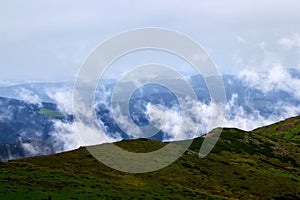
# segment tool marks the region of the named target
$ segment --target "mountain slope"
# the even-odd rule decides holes
[[[262,127],[255,130],[252,132],[263,134],[270,137],[275,137],[279,139],[283,139],[294,142],[300,144],[300,116],[296,116],[298,117],[293,117],[282,121],[271,125],[269,126]]]
[[[239,199],[300,199],[300,148],[298,144],[282,138],[267,136],[256,130],[252,132],[226,128],[222,133],[221,137],[211,153],[203,159],[199,159],[198,154],[203,138],[196,138],[187,152],[179,159],[171,165],[158,171],[142,174],[132,174],[120,172],[105,166],[92,157],[84,147],[70,152],[47,156],[23,159],[0,163],[0,199],[134,199]],[[131,141],[122,141],[115,144],[128,151],[141,152],[148,152],[163,147],[165,143],[147,139],[140,139]],[[283,127],[288,125],[290,121],[280,122]],[[264,127],[269,130],[278,124]],[[292,124],[287,131],[299,125]]]

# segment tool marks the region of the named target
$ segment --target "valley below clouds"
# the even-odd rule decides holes
[[[0,96],[6,97],[0,103],[0,123],[9,126],[20,123],[20,117],[27,117],[31,122],[24,126],[20,125],[18,129],[8,129],[3,132],[17,138],[0,142],[5,143],[22,143],[22,148],[34,155],[49,153],[60,152],[75,149],[81,146],[98,144],[117,141],[124,139],[132,139],[144,136],[139,127],[151,124],[160,130],[152,139],[167,141],[190,139],[201,136],[218,127],[233,127],[248,131],[300,114],[300,95],[296,89],[300,82],[300,71],[292,69],[286,69],[280,66],[275,66],[271,70],[261,73],[245,70],[236,75],[223,75],[222,78],[226,93],[226,103],[221,105],[211,101],[204,79],[199,75],[187,77],[198,97],[198,101],[193,100],[187,96],[184,100],[187,104],[182,108],[170,90],[154,85],[143,86],[133,93],[129,104],[130,116],[124,116],[121,112],[115,111],[118,115],[113,115],[110,100],[115,81],[110,80],[99,86],[95,92],[94,115],[99,122],[97,126],[84,123],[74,119],[72,108],[73,89],[71,83],[29,83],[0,88]],[[41,141],[47,143],[45,152],[41,147],[31,141]],[[9,102],[9,98],[17,99],[14,105]],[[78,127],[85,132],[83,137],[78,132]],[[48,109],[45,108],[44,102],[49,102]],[[185,116],[182,120],[182,113],[184,108]],[[33,116],[42,114],[43,118]],[[53,151],[47,150],[50,145]],[[49,128],[40,128],[44,125]],[[195,135],[194,130],[198,130]],[[39,124],[41,120],[43,125]]]

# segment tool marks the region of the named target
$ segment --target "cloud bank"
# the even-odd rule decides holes
[[[234,90],[229,94],[227,102],[223,105],[219,105],[215,103],[209,102],[194,101],[187,97],[183,100],[185,103],[185,107],[180,107],[177,102],[173,104],[149,103],[144,105],[144,114],[148,120],[162,131],[163,135],[162,140],[167,141],[189,139],[204,134],[217,127],[234,127],[246,130],[250,130],[282,120],[300,114],[300,91],[298,88],[300,84],[300,76],[279,65],[275,65],[269,70],[263,73],[247,70],[240,72],[234,79],[230,80],[231,84],[228,87],[236,88],[234,84],[239,84],[238,87],[249,89],[250,93],[254,97],[247,98],[248,93],[243,93]],[[123,134],[120,130],[112,129],[108,126],[117,124],[110,122],[114,120],[118,122],[131,137],[144,137],[140,134],[141,130],[137,124],[131,124],[132,120],[122,114],[120,108],[116,111],[117,115],[113,119],[110,101],[111,91],[108,87],[102,85],[97,92],[94,106],[95,110],[102,109],[101,116],[97,116],[83,105],[79,109],[87,118],[96,117],[98,124],[86,123],[76,120],[68,120],[52,119],[53,129],[49,134],[53,140],[53,144],[58,152],[74,149],[84,145],[91,145],[108,142],[111,142],[123,139]],[[62,87],[58,88],[49,88],[46,92],[49,97],[55,101],[60,112],[67,116],[72,115],[72,89],[69,87]],[[41,105],[41,98],[30,90],[22,89],[19,93],[23,100],[29,103]],[[8,116],[0,115],[0,121],[10,117]],[[262,107],[257,106],[261,101],[265,101],[269,104],[262,104]],[[27,145],[25,147],[34,153],[34,149]],[[140,120],[137,116],[128,116],[133,118],[137,121]],[[225,108],[222,113],[218,112],[221,107]],[[258,100],[256,98],[259,93],[263,93]],[[39,137],[39,133],[35,133],[35,137]],[[20,135],[26,137],[26,132]],[[144,90],[141,94],[146,95]],[[262,108],[266,108],[267,113]],[[185,114],[183,119],[183,109]],[[78,129],[80,130],[81,135],[79,134]]]
[[[274,91],[283,91],[288,93],[299,99],[300,99],[300,89],[298,89],[298,88],[300,84],[300,79],[296,77],[293,77],[291,73],[286,69],[280,65],[275,65],[266,72],[264,73],[260,73],[253,71],[249,70],[245,70],[241,71],[238,75],[238,78],[243,81],[243,83],[249,86],[250,87],[255,88],[265,93],[271,92]]]
[[[72,98],[73,93],[72,88],[66,87],[62,88],[50,88],[46,90],[46,93],[50,99],[51,98],[56,103],[59,110],[63,113],[67,114],[71,114],[72,112]]]

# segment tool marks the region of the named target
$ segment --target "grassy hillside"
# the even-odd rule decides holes
[[[286,120],[267,126],[254,130],[255,133],[258,133],[263,134],[270,137],[275,137],[280,139],[284,139],[290,141],[300,144],[300,116],[298,116],[296,117],[290,118]]]
[[[91,156],[84,147],[73,151],[47,156],[23,159],[0,163],[0,199],[111,199],[262,199],[300,199],[300,149],[299,144],[286,139],[275,131],[273,136],[267,131],[274,130],[278,127],[290,127],[281,132],[285,134],[299,126],[299,122],[291,124],[294,119],[289,120],[270,126],[248,132],[236,129],[223,129],[221,137],[212,152],[205,158],[199,159],[198,154],[203,138],[195,139],[188,151],[172,165],[158,171],[142,174],[132,174],[120,172],[104,166]],[[115,143],[120,147],[129,151],[138,152],[149,152],[163,147],[166,143],[145,139],[132,140]],[[261,133],[266,130],[265,135]]]

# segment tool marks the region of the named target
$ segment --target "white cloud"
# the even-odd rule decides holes
[[[59,120],[55,120],[54,119],[53,124],[54,131],[50,132],[49,134],[52,136],[53,140],[53,145],[57,151],[66,151],[70,150],[75,149],[81,146],[81,141],[75,126],[74,123],[71,123],[63,122]]]
[[[94,119],[94,113],[84,105],[84,100],[78,104],[75,104],[79,107],[74,111],[78,111],[77,116],[81,116],[81,119],[88,119],[84,122],[76,119],[77,120],[67,122],[59,120],[53,120],[53,131],[49,133],[53,139],[54,144],[56,151],[65,151],[75,149],[81,146],[87,146],[117,141],[121,139],[118,134],[111,136],[107,134],[102,129],[106,129],[100,120],[98,124],[89,123],[89,119]],[[61,88],[50,88],[46,89],[46,93],[50,98],[54,100],[57,105],[58,109],[62,112],[66,114],[73,114],[72,104],[72,100],[73,94],[72,88],[68,87]],[[99,102],[105,102],[106,96],[101,95]],[[106,95],[110,95],[109,91]]]
[[[135,138],[139,138],[144,137],[144,134],[139,126],[134,123],[130,118],[130,116],[127,116],[121,112],[120,106],[117,106],[114,111],[115,115],[113,116],[115,117],[114,119],[121,129],[126,133],[131,136]]]
[[[246,44],[247,42],[242,36],[238,35],[236,35],[236,38],[238,42]]]
[[[0,61],[2,78],[13,77],[23,78],[52,79],[66,77],[73,78],[80,64],[91,50],[100,42],[113,35],[128,29],[153,26],[178,30],[192,37],[206,48],[219,53],[213,54],[213,58],[222,66],[241,68],[245,66],[232,66],[231,55],[236,51],[236,34],[245,37],[251,35],[259,41],[272,36],[276,33],[283,35],[290,31],[290,27],[299,32],[299,24],[300,14],[299,9],[300,2],[295,0],[279,1],[264,0],[264,1],[255,0],[246,3],[238,0],[218,1],[219,0],[201,1],[193,0],[185,2],[181,1],[104,1],[92,1],[88,3],[80,1],[55,1],[29,1],[23,2],[11,0],[1,3],[0,10],[1,27],[0,32],[4,37],[0,37],[0,51],[3,56]],[[246,60],[252,54],[248,53],[242,57]],[[259,52],[251,51],[257,56]],[[282,43],[290,43],[286,39]]]
[[[32,156],[36,155],[41,154],[40,149],[34,146],[33,144],[29,143],[23,143],[21,144],[23,148],[25,151],[26,152],[30,155]]]
[[[18,90],[18,97],[19,99],[31,104],[34,104],[41,105],[42,101],[40,97],[32,91],[24,88],[22,88]]]
[[[297,33],[294,34],[289,37],[282,37],[278,42],[280,45],[288,49],[293,48],[293,47],[300,48],[300,35]]]
[[[221,106],[213,103],[207,104],[186,99],[188,105],[186,111],[188,114],[181,128],[181,112],[177,109],[164,107],[160,105],[156,105],[148,104],[146,114],[150,115],[150,119],[154,121],[158,127],[162,127],[162,129],[165,133],[164,140],[179,140],[192,138],[207,133],[214,128],[219,127],[233,127],[249,131],[259,127],[271,124],[289,117],[295,116],[300,114],[300,106],[288,105],[280,100],[273,105],[274,113],[267,116],[263,116],[260,111],[250,107],[251,111],[246,111],[244,107],[238,103],[240,97],[236,94],[233,94],[230,100],[226,103],[223,118],[222,117],[222,113],[216,111],[219,110]],[[197,135],[189,134],[193,132],[198,129]],[[162,124],[165,116],[166,123]]]
[[[245,111],[243,106],[237,104],[239,97],[237,94],[233,94],[231,98],[227,103],[225,107],[224,127],[233,127],[248,131],[261,126],[269,124],[278,120],[276,117],[264,118],[266,117],[261,116],[259,111],[255,110],[253,110],[253,107],[251,112],[247,112]]]
[[[72,88],[65,87],[63,88],[50,88],[46,90],[46,94],[53,100],[54,100],[57,105],[58,109],[62,112],[67,114],[71,114],[72,112],[72,101],[73,93]]]
[[[86,105],[84,100],[80,101],[81,100],[76,99],[76,103],[74,105],[74,113],[75,119],[74,123],[72,123],[73,128],[75,129],[80,140],[83,146],[87,146],[105,143],[118,141],[122,139],[119,134],[120,133],[108,133],[104,124],[101,120],[97,120],[95,114],[94,109],[92,109],[97,107],[97,104],[92,106],[94,107],[92,108],[87,108],[87,105]],[[102,95],[101,99],[106,99]],[[59,131],[62,132],[63,135],[63,131]],[[108,104],[105,105],[108,106]]]
[[[274,109],[280,111],[280,115],[281,116],[277,117],[277,120],[273,120],[273,122],[274,122],[291,117],[295,116],[300,115],[300,106],[298,105],[289,105],[282,101],[280,102],[281,101],[277,102],[274,106]]]
[[[220,105],[214,104],[212,103],[208,105],[191,99],[188,97],[184,99],[185,105],[181,105],[181,109],[179,109],[175,106],[170,108],[159,105],[155,105],[149,104],[147,106],[146,114],[150,116],[150,120],[157,126],[155,127],[161,127],[161,129],[165,134],[165,140],[177,140],[190,139],[200,135],[201,134],[205,134],[213,128],[223,125],[222,121],[222,113],[218,112],[221,108]]]
[[[254,72],[256,71],[245,70],[241,71],[238,75],[238,78],[241,80],[250,87],[255,88],[262,91],[262,92],[267,93],[273,91],[284,91],[294,96],[299,99],[300,99],[300,91],[299,87],[300,83],[300,79],[294,77],[284,68],[280,65],[275,65],[266,72],[262,73]]]
[[[266,117],[262,115],[261,111],[257,110],[254,108],[249,108],[252,110],[249,112],[245,111],[244,107],[238,104],[238,95],[234,94],[226,106],[226,115],[224,123],[224,127],[233,127],[238,128],[249,131],[259,127],[271,124],[290,117],[296,116],[300,114],[300,106],[286,104],[283,100],[278,99],[278,101],[272,105],[274,112]]]
[[[180,112],[177,107],[167,108],[166,107],[159,105],[155,105],[148,103],[146,107],[146,113],[149,117],[150,122],[152,122],[155,127],[160,128],[167,134],[173,138],[179,135],[180,134],[185,135],[184,131],[179,132],[181,127],[182,121],[182,117]]]
[[[77,128],[78,131],[80,131],[80,136],[82,143],[84,146],[88,146],[100,144],[105,143],[111,143],[117,141],[122,140],[122,139],[118,133],[108,133],[104,131],[101,127],[97,126],[93,126],[93,125],[77,121],[75,124]]]
[[[102,129],[106,128],[102,125],[98,125],[103,122],[99,121],[99,124],[92,123],[89,119],[94,119],[94,114],[90,109],[86,109],[83,103],[80,104],[78,109],[79,113],[77,113],[76,117],[80,116],[80,119],[84,119],[81,121],[76,118],[76,120],[70,122],[66,122],[59,120],[53,120],[53,126],[54,130],[50,134],[54,139],[54,143],[58,151],[65,151],[75,149],[81,146],[87,146],[105,143],[108,142],[112,142],[122,139],[117,135],[113,137],[106,134]],[[65,108],[69,108],[72,99],[66,99],[62,98],[62,91],[54,93],[57,95],[53,95],[56,97],[57,103],[61,103],[61,109],[69,113],[71,111]]]

